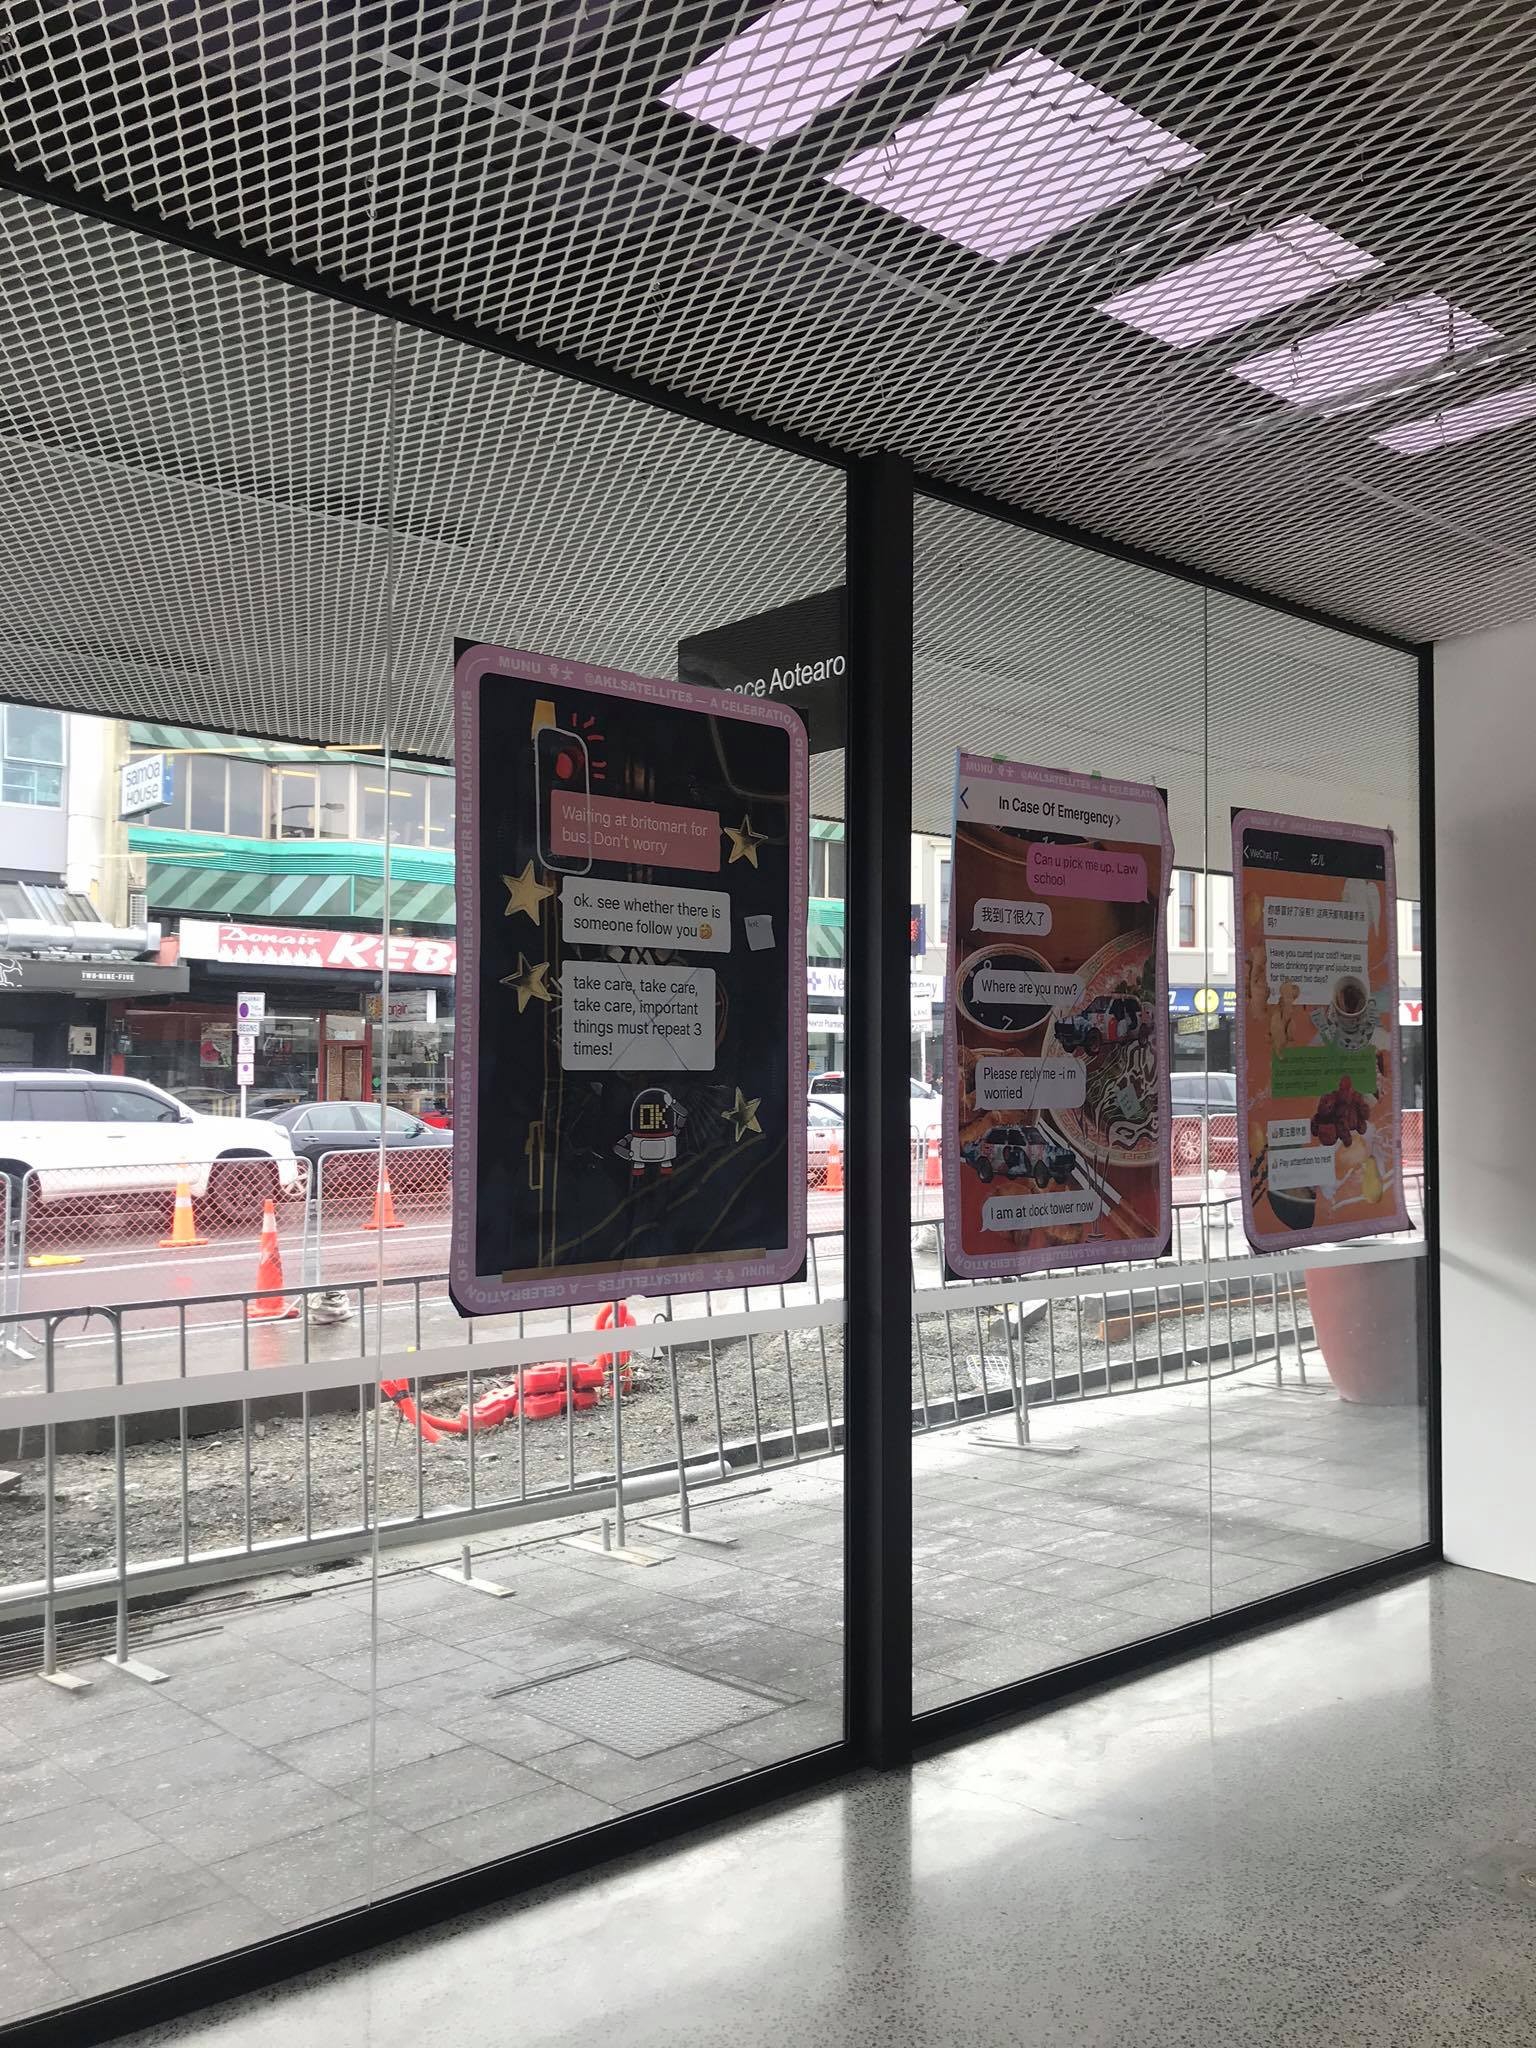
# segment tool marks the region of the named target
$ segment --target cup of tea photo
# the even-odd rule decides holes
[[[1332,987],[1329,1005],[1330,1019],[1335,1025],[1349,1027],[1357,1024],[1364,1014],[1370,999],[1369,988],[1361,976],[1351,973],[1338,976]]]

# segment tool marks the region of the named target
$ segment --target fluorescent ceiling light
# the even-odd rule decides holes
[[[1113,296],[1099,308],[1107,315],[1175,347],[1188,347],[1234,331],[1267,313],[1303,302],[1343,281],[1354,280],[1380,268],[1379,260],[1304,214]]]
[[[1296,344],[1248,358],[1232,366],[1234,374],[1292,404],[1302,406],[1324,402],[1397,377],[1427,370],[1452,356],[1487,346],[1499,338],[1494,329],[1435,294],[1392,305],[1299,340]]]
[[[1430,452],[1493,432],[1536,416],[1536,383],[1500,392],[1429,416],[1401,423],[1370,437],[1375,444],[1404,455]]]
[[[1168,175],[1202,161],[1202,153],[1037,52],[1025,52],[877,145],[853,156],[829,181],[984,257],[1001,262],[1123,201]]]
[[[760,150],[805,127],[820,112],[849,98],[869,80],[889,70],[928,39],[963,22],[967,10],[956,0],[783,0],[660,94],[665,103]]]

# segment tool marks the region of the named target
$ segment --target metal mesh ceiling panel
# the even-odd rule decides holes
[[[1400,894],[1418,895],[1417,665],[1412,656],[929,499],[917,505],[914,814],[921,828],[947,834],[952,813],[954,748],[1159,784],[1167,790],[1178,863],[1217,871],[1229,866],[1231,809],[1246,805],[1387,826],[1396,832]]]
[[[487,329],[565,351],[855,451],[895,446],[935,475],[1412,637],[1447,634],[1536,610],[1536,510],[1527,482],[1536,423],[1495,404],[1496,430],[1438,443],[1434,418],[1531,381],[1522,359],[1536,335],[1529,262],[1536,37],[1518,0],[1150,0],[1066,7],[1009,0],[686,0],[479,0],[349,7],[256,0],[13,0],[0,73],[0,147],[21,170]],[[1135,324],[1182,272],[1201,308]],[[1345,371],[1323,336],[1365,321]],[[356,438],[337,457],[337,487],[356,489]],[[331,324],[264,304],[261,318]],[[1279,364],[1267,385],[1237,365]]]
[[[837,470],[259,278],[83,217],[13,198],[0,201],[0,530],[6,568],[0,697],[306,740],[378,743],[435,756],[448,753],[448,683],[456,634],[670,676],[679,638],[838,582],[843,568],[843,478]]]

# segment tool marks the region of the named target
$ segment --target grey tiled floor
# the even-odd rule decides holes
[[[841,1717],[841,1466],[832,1462],[773,1473],[698,1511],[701,1527],[736,1539],[731,1549],[645,1539],[672,1554],[662,1567],[636,1570],[551,1539],[477,1545],[477,1571],[512,1585],[516,1597],[494,1602],[420,1572],[411,1553],[389,1554],[374,1652],[371,1588],[359,1578],[252,1586],[253,1603],[197,1634],[173,1619],[142,1649],[171,1679],[155,1689],[96,1665],[89,1693],[71,1698],[28,1678],[0,1685],[0,2019],[15,2017],[235,1947],[361,1900],[677,1796],[836,1739]],[[1258,1370],[1235,1379],[1117,1397],[1036,1416],[1035,1442],[1079,1445],[1073,1457],[982,1446],[975,1427],[915,1444],[915,1699],[920,1709],[1023,1676],[1421,1540],[1421,1421],[1415,1411],[1348,1409],[1331,1395],[1281,1391]],[[629,1657],[705,1675],[751,1695],[717,1726],[680,1730],[676,1744],[634,1756],[540,1714],[535,1680]]]

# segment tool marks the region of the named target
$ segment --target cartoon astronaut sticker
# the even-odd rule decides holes
[[[614,1144],[616,1155],[630,1163],[632,1178],[643,1178],[653,1166],[663,1178],[672,1173],[678,1155],[678,1138],[689,1112],[666,1088],[658,1086],[642,1090],[633,1099],[630,1112],[630,1130]]]

